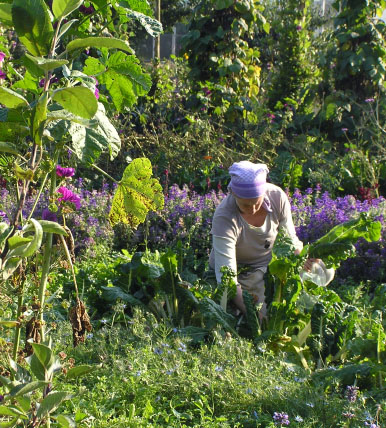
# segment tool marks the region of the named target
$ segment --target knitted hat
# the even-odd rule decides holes
[[[242,161],[234,163],[229,169],[231,180],[229,184],[229,187],[236,197],[246,199],[259,197],[265,194],[266,188],[266,178],[269,171],[267,166],[264,164],[255,164],[249,161]]]

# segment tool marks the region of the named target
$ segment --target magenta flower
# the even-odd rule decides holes
[[[297,25],[296,28],[297,32],[298,31],[302,30],[302,26],[301,25]]]
[[[58,193],[62,194],[62,197],[58,198],[59,203],[60,202],[68,202],[74,204],[76,209],[79,210],[81,205],[81,201],[79,196],[75,194],[70,190],[65,187],[61,186],[57,191]]]
[[[72,177],[75,173],[75,169],[70,167],[63,167],[58,164],[56,167],[56,174],[60,177],[69,178],[67,177]]]
[[[0,62],[1,64],[4,60],[6,56],[6,54],[4,52],[0,51]]]
[[[97,100],[98,100],[100,95],[99,94],[99,89],[96,87],[94,91],[94,94]]]
[[[6,78],[6,74],[2,71],[0,69],[0,79],[5,79]]]

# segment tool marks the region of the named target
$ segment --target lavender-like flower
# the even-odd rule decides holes
[[[358,393],[359,392],[359,388],[355,386],[347,386],[345,395],[349,402],[353,403],[356,402]]]
[[[287,414],[283,412],[274,412],[273,416],[273,420],[274,420],[276,425],[284,426],[285,425],[289,425],[290,423],[288,414]]]
[[[56,174],[60,177],[67,178],[72,177],[75,173],[75,169],[70,167],[62,167],[62,166],[58,164],[56,167]]]

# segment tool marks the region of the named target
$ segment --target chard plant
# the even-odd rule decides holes
[[[65,162],[68,149],[73,152],[79,163],[105,174],[95,163],[103,152],[108,152],[112,160],[118,153],[121,145],[120,137],[109,119],[111,101],[118,110],[127,109],[143,94],[150,90],[150,78],[142,69],[128,42],[114,37],[101,36],[96,21],[85,31],[78,12],[85,9],[84,0],[15,0],[0,3],[0,21],[5,31],[13,31],[24,53],[19,64],[8,61],[9,77],[0,88],[0,150],[7,169],[7,186],[13,187],[16,198],[15,210],[7,214],[8,220],[0,223],[0,286],[8,295],[17,297],[16,320],[0,320],[1,325],[15,328],[13,361],[18,359],[21,330],[25,326],[26,338],[35,343],[47,343],[44,314],[46,310],[47,286],[54,253],[53,244],[60,241],[71,267],[74,257],[72,236],[64,221],[66,213],[79,208],[82,200],[64,185],[74,171],[59,164]],[[120,181],[115,180],[117,187],[109,217],[111,223],[123,222],[135,228],[145,217],[149,210],[161,208],[163,204],[162,187],[153,177],[150,161],[144,157],[132,161],[127,167]],[[91,328],[85,307],[76,289],[76,302],[69,315],[74,330],[74,344],[84,341],[86,331]],[[140,4],[135,0],[125,2],[120,11],[128,19],[133,16],[143,22],[146,29],[157,21],[141,12],[148,12],[147,2]],[[25,323],[26,282],[30,269],[38,273],[38,289],[31,295],[33,316]],[[45,192],[49,193],[50,203],[43,218],[36,218],[35,210],[40,197]],[[3,415],[14,416],[7,426],[15,426],[23,419],[28,406],[23,404],[21,409]],[[80,61],[80,53],[87,48],[91,48],[95,57],[89,58],[89,63]],[[26,198],[32,194],[37,196],[30,212],[25,209]],[[52,394],[45,389],[43,402],[53,400]],[[100,94],[98,86],[101,82],[107,90],[99,101]],[[104,67],[93,68],[91,76],[90,64],[99,61]],[[49,411],[40,414],[38,409],[39,416],[50,422]],[[105,11],[108,17],[117,2],[113,2]],[[28,353],[37,352],[38,347],[33,344]],[[53,358],[46,348],[46,362]],[[15,384],[9,390],[10,397],[16,397],[13,388]],[[42,382],[32,364],[32,373]],[[29,387],[18,396],[31,393]],[[92,17],[98,18],[94,7]],[[16,373],[11,376],[14,382]]]
[[[381,224],[366,213],[362,213],[359,218],[345,222],[334,227],[326,234],[313,243],[305,246],[299,256],[295,255],[289,245],[285,242],[275,248],[273,259],[269,266],[269,275],[266,294],[268,293],[269,315],[262,334],[257,337],[258,341],[267,340],[273,349],[285,349],[295,351],[299,356],[305,368],[309,368],[305,354],[310,354],[310,347],[306,340],[310,337],[319,340],[319,349],[314,347],[319,364],[324,363],[320,358],[322,354],[322,348],[329,345],[326,341],[325,329],[330,327],[329,320],[341,316],[341,327],[337,336],[330,330],[330,351],[326,356],[330,356],[330,361],[335,358],[339,359],[343,354],[342,350],[352,335],[356,320],[356,314],[342,302],[341,298],[333,291],[323,287],[319,287],[309,281],[301,282],[300,271],[305,261],[309,257],[322,259],[328,268],[338,268],[341,261],[354,256],[355,252],[354,245],[360,237],[369,242],[378,241],[381,236]],[[334,348],[337,343],[339,347]]]

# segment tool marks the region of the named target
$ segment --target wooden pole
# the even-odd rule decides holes
[[[155,39],[155,51],[154,56],[156,60],[160,61],[160,53],[161,37],[159,34]],[[161,0],[155,0],[155,17],[160,23],[161,21]]]

